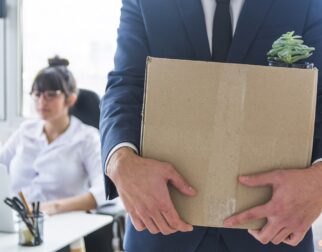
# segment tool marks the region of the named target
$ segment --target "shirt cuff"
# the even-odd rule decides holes
[[[127,147],[132,148],[138,155],[138,151],[135,145],[129,142],[122,142],[124,143],[117,144],[109,153],[105,163],[105,174],[107,174],[107,165],[112,155],[119,149],[123,147]]]
[[[317,163],[322,161],[322,158],[320,158],[316,160],[311,164],[313,165]]]
[[[104,186],[103,181],[101,178],[98,184],[97,182],[94,186],[89,189],[89,191],[93,196],[96,202],[97,208],[101,206],[102,206],[107,203],[105,196]]]

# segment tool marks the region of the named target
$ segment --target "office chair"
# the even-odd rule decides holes
[[[106,227],[103,227],[99,230],[94,233],[89,235],[84,238],[85,242],[86,252],[104,252],[109,251],[118,252],[122,251],[123,247],[122,245],[124,236],[125,220],[125,213],[117,208],[113,207],[107,207],[106,213],[97,211],[101,214],[105,214],[112,215],[114,220],[112,224]],[[70,114],[76,117],[86,124],[94,127],[99,128],[99,124],[100,110],[99,108],[100,100],[99,96],[94,92],[89,90],[83,89],[79,89],[78,98],[75,104],[71,110],[70,109]]]
[[[94,92],[89,90],[83,89],[79,89],[78,98],[74,107],[70,110],[70,114],[73,115],[79,119],[84,123],[91,126],[96,127],[98,130],[99,126],[100,109],[99,108],[100,100],[99,96]]]

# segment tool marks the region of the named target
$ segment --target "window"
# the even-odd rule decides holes
[[[5,0],[7,1],[0,0],[0,4],[4,3],[5,5],[6,13],[5,18],[0,18],[0,144],[5,141],[21,122],[21,87],[21,62],[20,64],[21,53],[20,40],[21,42],[20,29],[20,4],[19,6],[20,0]]]
[[[3,121],[5,118],[5,26],[4,17],[1,16],[2,12],[0,9],[0,121]],[[0,0],[0,5],[1,5],[1,1]],[[3,7],[3,6],[0,6],[0,8]]]
[[[22,114],[27,117],[33,115],[33,104],[30,99],[29,94],[33,80],[39,70],[47,66],[47,59],[56,55],[63,57],[68,59],[70,63],[69,68],[73,73],[76,79],[78,87],[93,90],[101,96],[104,92],[107,80],[107,72],[113,68],[113,59],[116,47],[116,33],[120,14],[121,0],[77,0],[22,0],[22,6],[23,42],[22,46],[23,50],[23,73],[22,77],[23,99]]]
[[[5,24],[4,20],[5,16],[5,8],[6,10],[5,2],[4,0],[0,0],[0,121],[3,121],[5,118],[5,91],[5,41]]]

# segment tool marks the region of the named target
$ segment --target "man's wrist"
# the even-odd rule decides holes
[[[113,162],[117,162],[118,161],[124,157],[129,155],[130,154],[136,154],[134,150],[130,147],[129,147],[126,146],[122,147],[115,151],[111,157],[111,161]]]
[[[105,161],[105,166],[104,164],[105,170],[104,172],[107,176],[107,170],[108,164],[110,160],[112,155],[118,150],[123,147],[128,147],[134,150],[136,154],[137,152],[138,154],[138,151],[135,145],[129,142],[122,142],[118,144],[112,148],[107,157]]]
[[[107,176],[111,178],[113,181],[113,175],[115,172],[117,168],[124,158],[130,157],[128,156],[131,155],[136,155],[136,152],[130,147],[124,146],[115,151],[111,156],[106,168],[106,172]]]
[[[316,188],[317,193],[319,194],[319,198],[321,198],[322,200],[322,182],[321,184],[322,178],[322,162],[320,161],[315,163],[314,163],[311,168],[306,170],[307,171],[312,172],[312,177],[311,181],[312,185]],[[322,204],[322,202],[320,203]],[[320,206],[322,207],[322,205]]]
[[[320,177],[322,180],[322,177],[319,176],[322,176],[322,162],[320,161],[315,163],[314,163],[311,168],[315,169],[314,170],[314,171],[320,180]]]

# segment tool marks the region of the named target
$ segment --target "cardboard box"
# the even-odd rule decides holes
[[[142,156],[172,163],[177,169],[199,192],[197,197],[191,198],[182,195],[171,188],[171,196],[180,215],[191,224],[201,226],[222,227],[224,219],[232,214],[266,202],[271,198],[271,191],[270,187],[254,188],[247,188],[237,182],[238,175],[253,174],[274,169],[295,168],[304,168],[310,166],[313,139],[318,71],[315,69],[309,70],[234,64],[148,58],[147,66],[141,140],[141,152]],[[238,228],[259,228],[264,224],[265,220],[259,220]]]

